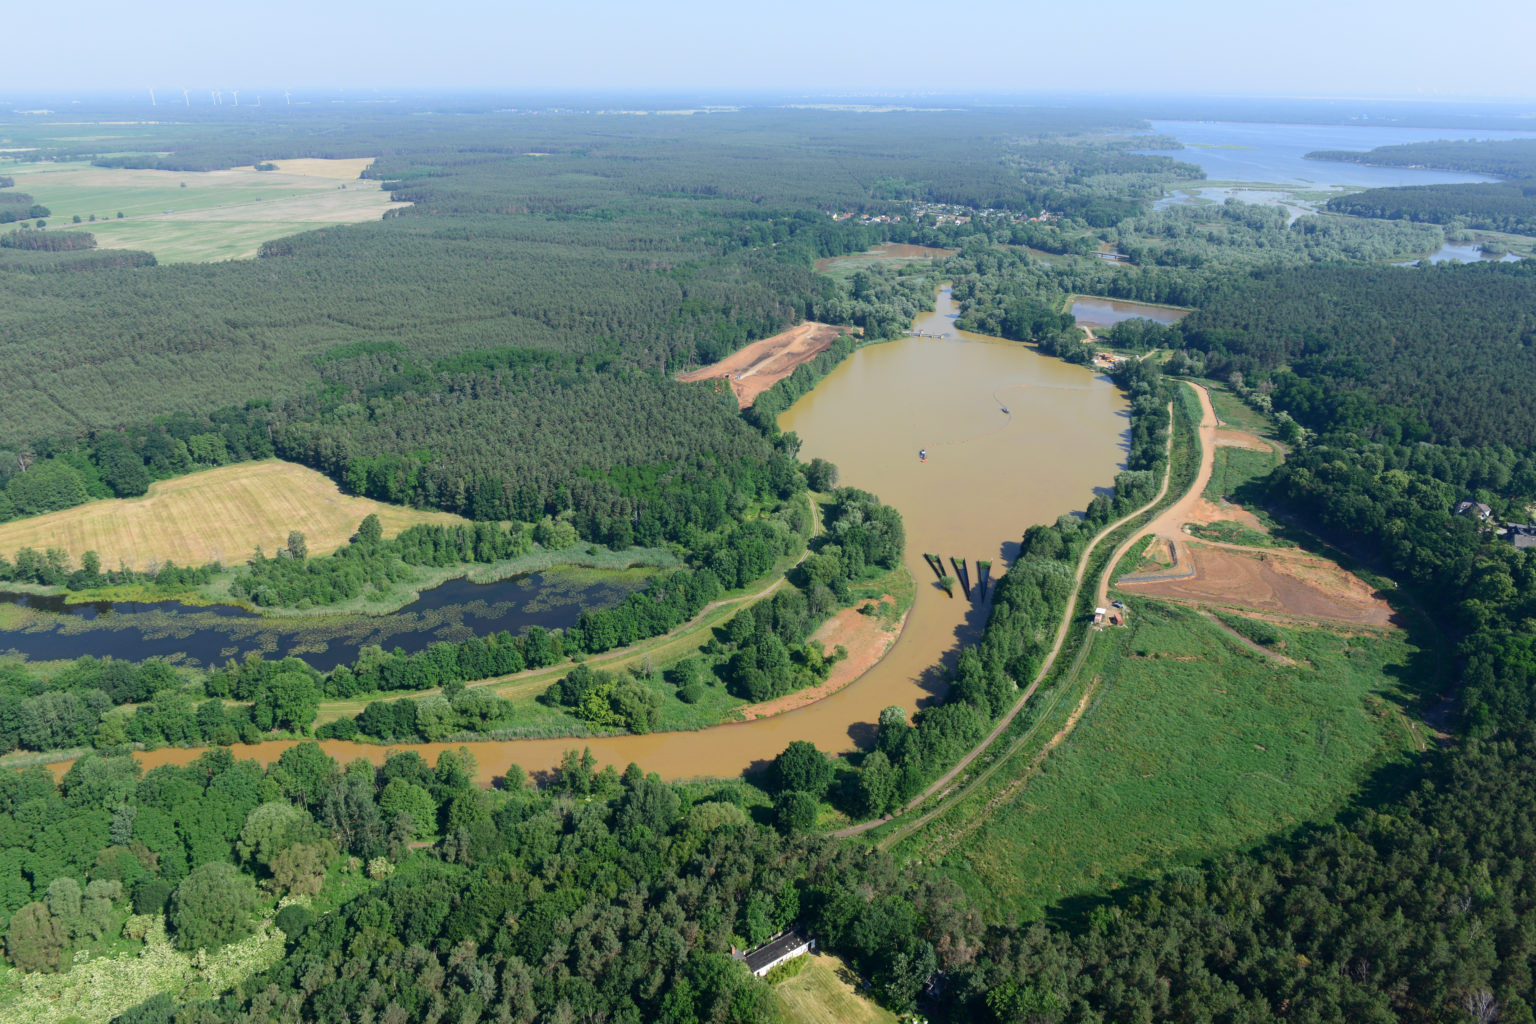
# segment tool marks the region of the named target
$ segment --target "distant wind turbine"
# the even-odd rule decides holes
[[[155,94],[153,88],[149,88],[149,92],[151,99],[152,107],[158,106],[155,99]]]
[[[236,107],[238,107],[238,90],[232,90],[234,105]]]
[[[188,92],[189,91],[183,88],[184,102],[187,107],[190,107],[190,102]]]
[[[291,100],[290,95],[288,90],[285,90],[284,94],[285,98],[285,105],[291,105]]]

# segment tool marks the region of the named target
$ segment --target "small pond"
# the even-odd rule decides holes
[[[1096,297],[1076,297],[1069,311],[1080,323],[1096,327],[1110,327],[1123,321],[1139,318],[1150,319],[1161,324],[1172,324],[1186,316],[1188,311],[1131,301]]]
[[[1399,262],[1397,266],[1411,266],[1421,263],[1436,264],[1453,260],[1468,263],[1487,261],[1514,262],[1521,258],[1513,253],[1506,253],[1499,256],[1485,255],[1475,243],[1454,243],[1446,242],[1436,251],[1418,260]]]

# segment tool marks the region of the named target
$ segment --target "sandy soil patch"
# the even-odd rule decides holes
[[[1401,624],[1382,593],[1330,561],[1314,556],[1287,552],[1249,550],[1194,542],[1185,545],[1197,570],[1192,578],[1150,583],[1121,582],[1135,594],[1193,604],[1241,608],[1357,625],[1387,627]]]
[[[789,376],[799,366],[829,348],[838,336],[846,332],[846,328],[811,321],[751,344],[713,365],[681,375],[677,379],[684,383],[715,379],[727,379],[741,409],[749,408],[758,396],[780,380]]]
[[[1114,583],[1136,594],[1198,605],[1206,604],[1372,627],[1398,626],[1397,617],[1382,593],[1327,559],[1286,549],[1256,549],[1192,540],[1184,532],[1185,524],[1232,520],[1261,532],[1268,532],[1258,519],[1236,505],[1213,502],[1202,496],[1212,475],[1215,448],[1220,444],[1265,449],[1273,447],[1253,435],[1220,427],[1206,389],[1197,388],[1203,415],[1199,430],[1203,450],[1201,464],[1190,491],[1122,545],[1122,551],[1147,533],[1175,547],[1177,567],[1160,575],[1178,577],[1146,580],[1124,577]],[[1097,591],[1098,606],[1107,605],[1108,576]]]
[[[940,258],[954,255],[958,250],[899,243],[884,243],[862,253],[820,259],[813,264],[818,272],[824,272],[832,266],[840,264],[845,265],[882,260],[907,260]]]
[[[1226,502],[1217,502],[1203,497],[1188,509],[1186,523],[1206,525],[1222,521],[1233,521],[1257,532],[1268,534],[1268,527],[1254,514],[1242,506]]]
[[[1215,443],[1219,446],[1236,447],[1250,450],[1268,452],[1274,451],[1275,446],[1269,442],[1250,433],[1226,427],[1222,427],[1215,432]]]
[[[304,532],[311,556],[329,553],[347,542],[365,516],[378,514],[386,536],[393,536],[409,526],[424,522],[459,523],[464,520],[446,513],[422,511],[343,494],[334,482],[317,472],[292,463],[270,460],[222,467],[152,484],[144,498],[104,500],[0,526],[0,550],[9,556],[22,547],[63,549],[77,565],[85,550],[97,551],[105,568],[117,568],[120,561],[137,570],[172,559],[179,565],[198,565],[217,560],[229,564],[243,563],[260,544],[269,556],[284,545],[289,530]]]
[[[781,713],[817,702],[856,680],[881,660],[901,634],[906,622],[906,614],[894,624],[878,616],[861,614],[859,607],[877,602],[866,601],[858,607],[843,609],[821,626],[809,639],[822,645],[823,650],[830,652],[840,645],[847,649],[848,657],[835,664],[826,682],[770,701],[754,704],[741,709],[743,719],[748,721]],[[883,595],[880,602],[893,600],[889,595]]]

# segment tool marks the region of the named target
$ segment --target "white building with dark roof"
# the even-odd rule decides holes
[[[773,938],[763,945],[740,956],[749,969],[758,977],[764,976],[774,967],[789,960],[807,953],[815,948],[815,940],[796,926]]]

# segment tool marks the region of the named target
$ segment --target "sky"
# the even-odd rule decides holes
[[[770,91],[778,93],[1069,92],[1433,98],[1536,99],[1530,56],[1536,49],[1536,1],[1494,0],[1464,5],[1424,0],[1296,0],[1280,5],[1221,0],[1091,0],[986,0],[941,4],[893,0],[788,0],[750,4],[716,0],[661,0],[649,4],[603,0],[471,0],[350,2],[69,0],[28,9],[24,32],[0,64],[0,92],[29,93],[63,90],[188,90],[206,99],[209,90],[449,88],[518,91]]]

